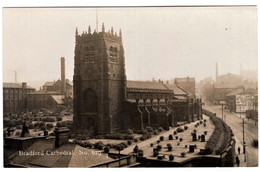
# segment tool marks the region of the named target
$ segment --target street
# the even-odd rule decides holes
[[[224,109],[223,112],[224,116],[224,120],[231,128],[232,129],[236,139],[236,153],[237,151],[238,145],[241,149],[241,153],[243,153],[243,130],[242,119],[244,119],[244,130],[245,134],[246,150],[246,156],[242,155],[239,156],[241,164],[242,166],[242,162],[246,165],[244,166],[253,167],[258,166],[258,148],[253,147],[252,144],[252,140],[254,139],[258,139],[258,123],[255,123],[255,121],[246,119],[244,114],[240,115],[241,114],[235,114],[234,112],[230,112],[228,109]],[[222,118],[222,107],[220,106],[205,104],[203,108],[212,112],[216,113],[217,117]]]

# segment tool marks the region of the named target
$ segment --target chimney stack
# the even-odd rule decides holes
[[[70,130],[68,128],[64,127],[56,127],[54,131],[55,135],[55,147],[57,148],[64,144],[67,144],[69,140],[69,136],[68,138],[69,132]]]
[[[61,57],[61,94],[65,95],[66,91],[66,87],[65,72],[65,58],[63,57]]]
[[[27,85],[26,82],[23,82],[22,85],[22,89],[26,89]]]

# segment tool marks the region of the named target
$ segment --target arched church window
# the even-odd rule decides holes
[[[113,50],[113,47],[111,45],[109,49],[112,53]]]

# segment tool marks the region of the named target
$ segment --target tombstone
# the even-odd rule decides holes
[[[46,130],[42,131],[44,132],[44,136],[48,136],[48,131]]]
[[[196,133],[193,133],[192,136],[192,141],[197,141],[197,137]]]
[[[164,157],[164,155],[159,155],[156,157],[160,160],[162,160]]]
[[[201,135],[201,142],[205,142],[205,135]]]
[[[189,152],[194,152],[194,150],[196,146],[194,145],[189,145]]]

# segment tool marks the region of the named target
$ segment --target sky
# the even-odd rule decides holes
[[[91,26],[92,30],[96,29],[96,23],[98,20],[98,31],[101,31],[103,21],[106,31],[111,30],[111,25],[118,34],[121,27],[125,52],[126,74],[128,80],[152,80],[152,78],[166,80],[177,77],[195,77],[197,82],[206,77],[215,77],[215,64],[218,63],[219,73],[221,75],[227,73],[239,74],[241,63],[244,69],[251,70],[257,70],[257,11],[256,7],[250,7],[180,7],[106,8],[3,8],[3,82],[14,82],[14,71],[17,71],[17,78],[18,82],[27,82],[32,86],[37,87],[47,81],[52,81],[60,78],[60,58],[65,57],[66,78],[72,81],[73,75],[74,63],[75,31],[77,27],[80,34]]]

